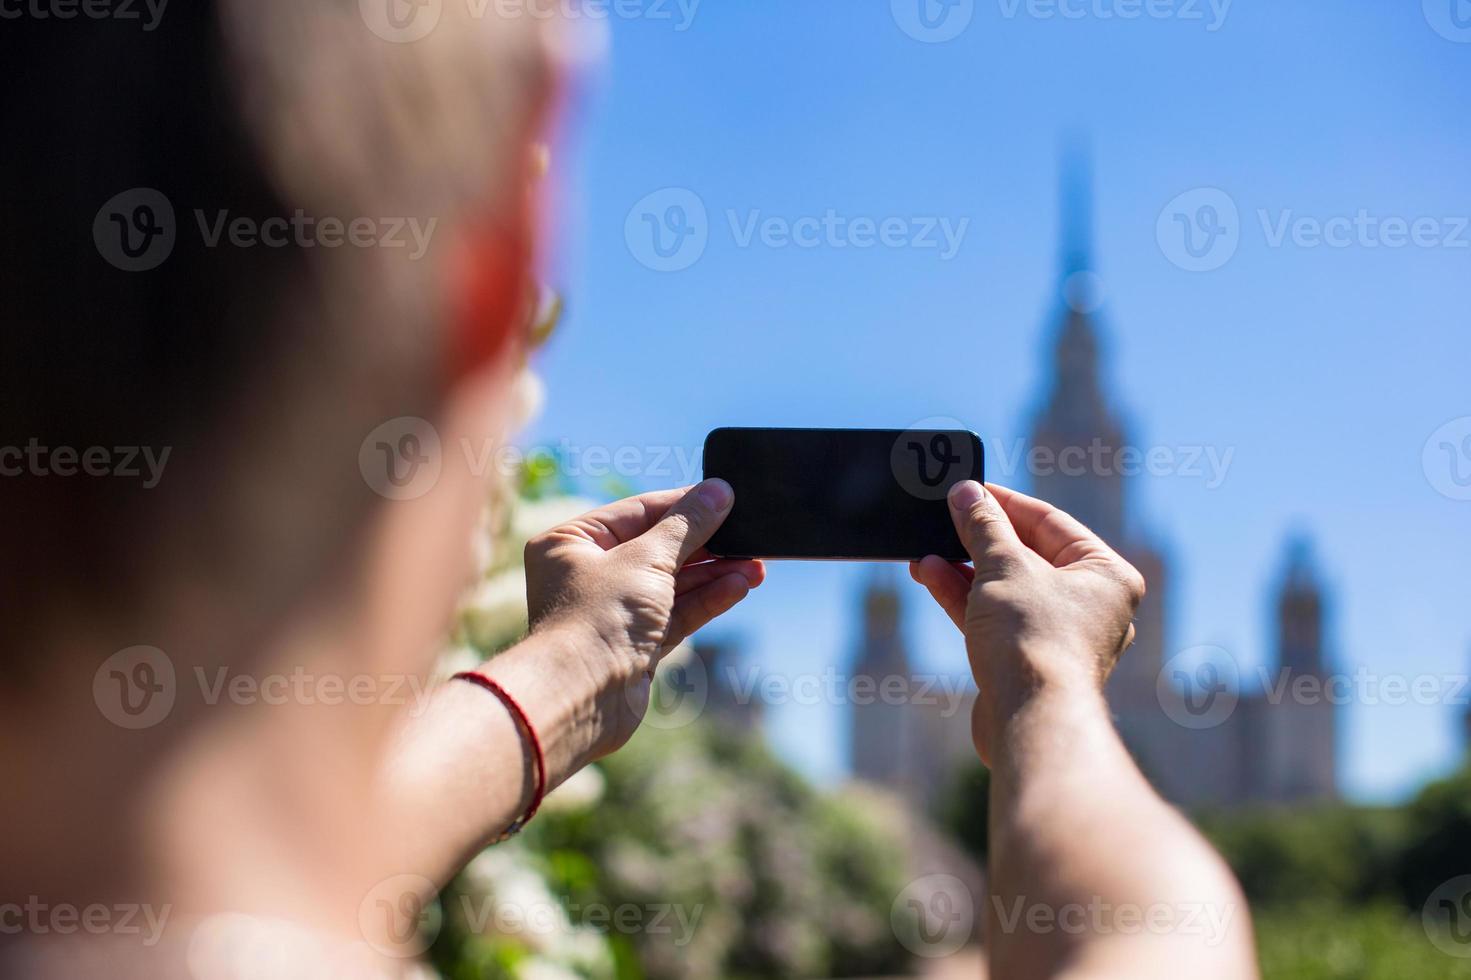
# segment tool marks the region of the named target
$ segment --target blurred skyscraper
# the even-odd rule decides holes
[[[1080,164],[1065,181],[1060,321],[1052,336],[1052,374],[1035,417],[1028,458],[1034,493],[1076,516],[1132,562],[1148,580],[1148,594],[1136,614],[1137,639],[1109,679],[1107,694],[1120,735],[1161,794],[1183,806],[1303,802],[1337,797],[1337,718],[1324,643],[1324,599],[1306,540],[1291,543],[1276,602],[1274,667],[1249,675],[1229,652],[1225,663],[1173,658],[1168,611],[1171,569],[1161,549],[1142,527],[1130,491],[1149,449],[1131,441],[1102,384],[1097,316],[1101,289],[1092,263],[1089,177]],[[856,777],[891,787],[918,807],[927,807],[957,768],[972,758],[969,701],[947,718],[925,705],[854,705],[851,766]],[[891,581],[879,576],[864,594],[864,628],[855,670],[876,680],[912,672],[901,629],[903,605]]]

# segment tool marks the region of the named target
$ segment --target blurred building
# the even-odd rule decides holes
[[[1324,598],[1308,543],[1303,538],[1289,543],[1285,569],[1276,596],[1276,646],[1274,666],[1253,683],[1242,680],[1240,703],[1218,728],[1206,730],[1200,766],[1209,778],[1195,790],[1201,802],[1240,803],[1295,803],[1336,799],[1338,794],[1336,778],[1336,707],[1329,697],[1330,668],[1326,662],[1323,636]],[[1307,692],[1307,696],[1294,695],[1294,687]]]
[[[1060,320],[1051,349],[1052,371],[1035,418],[1027,460],[1034,493],[1078,517],[1135,565],[1148,581],[1148,593],[1136,615],[1137,640],[1110,678],[1107,694],[1119,732],[1140,766],[1164,796],[1183,806],[1296,803],[1337,797],[1336,710],[1325,690],[1330,673],[1324,646],[1324,599],[1307,543],[1293,542],[1276,596],[1276,647],[1270,668],[1247,674],[1229,654],[1226,663],[1173,661],[1167,612],[1172,578],[1163,550],[1141,525],[1131,490],[1149,449],[1131,440],[1102,383],[1096,317],[1100,292],[1091,261],[1088,183],[1081,175],[1065,188]],[[895,789],[918,806],[928,806],[956,769],[973,756],[969,703],[948,718],[923,706],[854,705],[851,747],[854,775]],[[878,578],[863,596],[863,629],[855,672],[878,679],[911,671],[901,629],[902,605],[891,580]]]
[[[926,812],[964,761],[975,759],[970,722],[975,691],[966,679],[914,672],[902,628],[903,602],[892,567],[884,566],[871,579],[862,596],[862,631],[849,689],[852,703],[850,751],[854,777],[886,788],[902,797],[915,811]]]
[[[705,672],[706,699],[703,710],[708,717],[729,731],[753,737],[761,737],[766,703],[755,693],[755,679],[749,675],[751,668],[745,657],[746,647],[739,639],[729,636],[707,637],[702,636],[692,641],[693,654]],[[743,669],[748,676],[742,676]]]

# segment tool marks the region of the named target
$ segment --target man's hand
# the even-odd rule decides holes
[[[478,668],[513,697],[537,736],[550,789],[592,761],[620,747],[634,732],[647,709],[652,672],[662,656],[686,636],[735,605],[765,577],[760,561],[710,560],[703,546],[729,512],[734,498],[730,486],[714,479],[695,487],[646,494],[609,504],[532,539],[525,550],[531,636]],[[528,809],[539,781],[524,731],[499,700],[472,684],[443,684],[424,714],[407,718],[385,765],[384,820],[403,849],[397,863],[440,883]]]
[[[660,659],[684,638],[734,606],[764,580],[764,564],[753,560],[711,560],[703,546],[730,512],[734,493],[723,480],[708,480],[694,487],[644,494],[607,505],[531,539],[525,552],[530,629],[533,634],[559,634],[569,637],[576,650],[585,651],[584,665],[602,695],[598,713],[603,729],[596,742],[596,755],[605,754],[624,744],[646,712],[653,672]]]
[[[975,564],[974,570],[930,556],[910,568],[962,630],[980,692],[972,720],[976,746],[991,769],[988,879],[994,904],[986,910],[989,967],[993,976],[1162,978],[1183,976],[1245,980],[1256,976],[1249,918],[1244,898],[1223,862],[1177,812],[1159,799],[1138,771],[1109,719],[1101,687],[1133,634],[1131,617],[1145,590],[1139,573],[1074,518],[1043,502],[1001,487],[968,482],[956,485],[948,499],[957,530]],[[1017,903],[1049,910],[1057,917],[1072,908],[1207,910],[1229,926],[1208,934],[1179,918],[1160,931],[1127,929],[1111,918],[1100,929],[1043,931],[1009,926],[997,910]]]
[[[974,561],[974,569],[932,556],[911,565],[911,572],[964,632],[970,663],[980,691],[972,729],[981,758],[989,761],[1002,725],[1033,697],[1052,691],[1095,696],[1133,635],[1131,619],[1146,587],[1136,570],[1073,517],[1042,501],[998,486],[965,481],[953,488],[948,499],[959,536]]]

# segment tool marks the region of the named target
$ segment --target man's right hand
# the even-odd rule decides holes
[[[1076,519],[1045,502],[996,485],[964,481],[950,490],[949,505],[960,538],[975,564],[973,568],[931,556],[910,565],[912,577],[925,586],[964,634],[970,663],[980,692],[973,721],[973,736],[982,759],[988,762],[1007,721],[1034,698],[1053,695],[1098,699],[1107,676],[1134,635],[1132,616],[1146,589],[1140,573]]]

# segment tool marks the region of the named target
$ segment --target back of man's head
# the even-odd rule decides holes
[[[12,639],[0,667],[13,679],[76,622],[102,623],[120,639],[185,601],[220,616],[218,636],[244,644],[343,569],[377,498],[358,473],[358,446],[375,425],[402,415],[432,416],[470,343],[461,274],[468,259],[500,263],[488,276],[501,292],[514,291],[522,272],[526,147],[546,95],[549,69],[537,24],[431,5],[439,22],[408,34],[355,0],[181,0],[166,6],[30,4],[0,27],[0,53],[13,79],[0,105],[0,336],[4,432],[0,436],[0,615]]]

